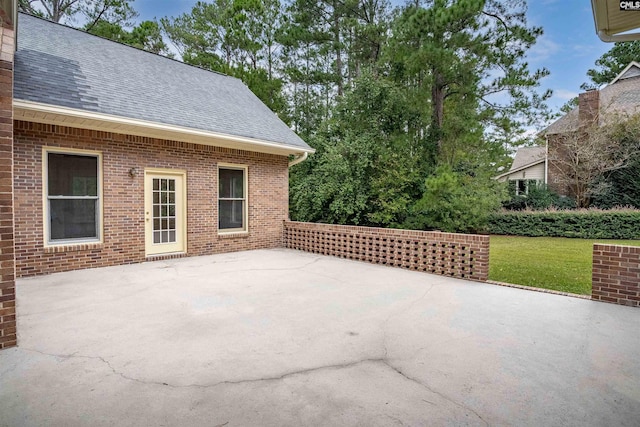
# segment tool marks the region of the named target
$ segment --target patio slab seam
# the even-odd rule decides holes
[[[488,280],[484,283],[506,287],[514,288],[519,289],[536,292],[556,295],[569,297],[588,300],[592,299],[590,295],[585,295],[559,291],[544,288],[540,288],[529,286],[508,283],[490,280]]]

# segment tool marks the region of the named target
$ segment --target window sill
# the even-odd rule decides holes
[[[249,232],[247,231],[233,231],[231,232],[218,232],[218,237],[222,239],[235,238],[245,238],[249,237]]]
[[[104,249],[104,243],[100,242],[90,242],[88,243],[64,244],[44,247],[44,253],[56,253],[75,252],[79,251],[100,250]]]

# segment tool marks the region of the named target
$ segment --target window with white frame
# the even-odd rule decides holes
[[[525,179],[510,181],[509,183],[512,189],[511,191],[518,195],[525,196],[523,195],[528,195],[530,191],[536,188],[540,185],[538,180],[532,179],[525,180]]]
[[[247,168],[242,166],[219,165],[218,217],[219,221],[218,228],[220,232],[240,232],[247,231]]]
[[[46,177],[45,182],[46,208],[45,218],[48,244],[100,241],[100,155],[70,152],[45,151],[45,159]]]

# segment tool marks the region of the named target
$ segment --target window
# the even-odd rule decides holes
[[[219,221],[218,230],[225,232],[238,232],[247,231],[247,181],[246,177],[247,173],[247,168],[243,166],[228,166],[219,166],[219,172],[218,215]]]
[[[99,154],[80,154],[49,151],[45,151],[46,167],[45,193],[46,197],[46,220],[47,242],[51,244],[75,242],[100,241],[100,181],[99,177],[100,163]]]
[[[532,179],[526,180],[522,179],[518,180],[510,181],[509,184],[512,192],[515,192],[516,195],[527,195],[531,190],[536,188],[539,184],[538,180]]]

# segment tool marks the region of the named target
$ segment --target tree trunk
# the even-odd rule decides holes
[[[337,7],[338,2],[334,0],[333,5],[333,21],[334,43],[334,47],[336,56],[335,63],[335,68],[337,88],[337,92],[338,96],[342,96],[343,92],[342,66],[342,62],[340,42],[340,22]]]
[[[431,130],[432,142],[439,152],[442,140],[443,112],[444,112],[445,86],[444,78],[440,72],[436,69],[433,69],[432,98],[431,96],[432,112],[432,128]]]

